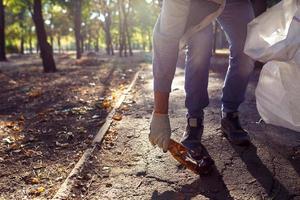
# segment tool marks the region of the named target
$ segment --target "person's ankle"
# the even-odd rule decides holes
[[[227,111],[222,111],[221,115],[222,119],[225,118],[230,118],[239,117],[239,111],[231,111],[225,112]]]

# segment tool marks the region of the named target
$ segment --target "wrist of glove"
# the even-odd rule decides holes
[[[154,146],[156,145],[162,149],[163,149],[164,152],[167,152],[168,148],[170,142],[171,132],[170,122],[168,114],[161,114],[153,113],[152,116],[150,126],[150,130],[149,139],[152,145]]]

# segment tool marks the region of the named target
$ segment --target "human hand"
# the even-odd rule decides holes
[[[152,116],[150,126],[150,130],[149,139],[152,145],[154,146],[156,145],[162,149],[163,149],[163,152],[167,153],[168,147],[170,142],[171,132],[170,122],[168,114],[163,114],[153,113]]]

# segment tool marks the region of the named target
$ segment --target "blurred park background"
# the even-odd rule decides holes
[[[113,56],[116,52],[120,56],[132,55],[134,50],[151,51],[152,30],[161,7],[162,1],[160,0],[52,0],[0,0],[0,60],[6,60],[6,54],[31,54],[41,52],[42,58],[48,61],[44,65],[44,71],[55,71],[55,64],[51,58],[52,52],[57,53],[76,53],[76,59],[81,58],[82,53],[88,51],[103,52]],[[277,2],[276,0],[264,1],[252,0],[256,14],[257,16],[267,8]],[[217,25],[215,29],[216,35],[216,43],[215,48],[226,48],[226,40],[220,28]]]

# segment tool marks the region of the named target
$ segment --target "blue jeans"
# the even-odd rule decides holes
[[[249,79],[254,67],[254,63],[252,59],[246,55],[243,51],[247,33],[247,25],[254,17],[252,6],[250,1],[246,0],[227,0],[225,8],[222,14],[217,20],[226,34],[227,39],[229,43],[230,54],[229,61],[229,66],[223,87],[222,102],[222,111],[227,112],[237,111],[240,105],[244,100]],[[186,56],[185,85],[186,95],[186,99],[185,103],[190,117],[202,117],[203,113],[203,109],[209,104],[208,90],[207,92],[210,61],[211,55],[213,36],[212,24],[199,33],[194,35],[190,40],[188,44],[188,50]]]

